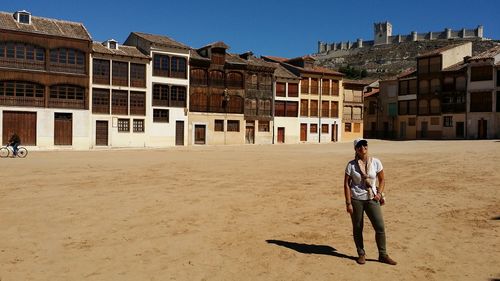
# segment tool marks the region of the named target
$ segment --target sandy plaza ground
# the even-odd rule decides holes
[[[389,254],[400,263],[396,267],[378,263],[373,229],[366,218],[364,232],[368,263],[361,266],[357,264],[350,219],[345,210],[342,186],[345,166],[354,154],[352,142],[323,144],[187,147],[157,150],[31,151],[26,159],[0,159],[2,175],[0,187],[0,281],[41,280],[487,280],[500,277],[500,142],[495,140],[473,141],[373,141],[369,142],[370,154],[381,159],[385,170],[387,203],[383,208]]]

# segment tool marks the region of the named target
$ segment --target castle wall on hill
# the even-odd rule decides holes
[[[318,49],[317,53],[320,54],[335,52],[341,50],[348,50],[379,45],[394,44],[398,44],[407,42],[428,41],[442,39],[452,40],[455,39],[473,39],[471,38],[483,39],[484,28],[481,25],[474,29],[466,29],[454,30],[447,28],[444,31],[421,33],[414,31],[406,35],[392,35],[392,25],[388,22],[374,23],[374,40],[366,41],[362,39],[358,39],[355,41],[338,42],[328,43],[320,41],[318,43]]]

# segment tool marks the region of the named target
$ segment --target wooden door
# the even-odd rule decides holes
[[[307,141],[307,124],[303,123],[301,123],[300,132],[300,141]]]
[[[183,146],[184,144],[184,121],[176,121],[176,145],[179,146]]]
[[[402,139],[406,139],[406,123],[407,122],[403,121],[401,122],[400,123],[400,138]]]
[[[456,137],[459,138],[464,138],[464,124],[466,123],[462,122],[456,122]]]
[[[72,113],[54,113],[54,145],[72,145]]]
[[[478,121],[478,139],[486,139],[487,137],[487,120],[483,119],[479,120]]]
[[[277,138],[278,143],[285,143],[285,128],[283,127],[278,127],[278,132],[277,130],[278,136],[278,140]]]
[[[337,142],[337,137],[338,125],[336,124],[332,124],[331,137],[331,141],[333,142]]]
[[[206,126],[204,125],[195,125],[195,144],[206,144]]]
[[[96,121],[96,146],[108,146],[108,121]]]
[[[254,144],[255,142],[255,125],[254,121],[247,121],[246,125],[245,140],[246,144]]]
[[[7,111],[3,111],[3,117],[2,144],[6,144],[11,136],[15,133],[20,137],[21,141],[21,145],[36,145],[37,121],[37,117],[36,112],[27,112]]]
[[[428,132],[427,134],[428,126],[428,122],[421,122],[421,135],[420,133],[421,138],[427,138]]]

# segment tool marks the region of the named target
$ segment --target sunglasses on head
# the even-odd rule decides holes
[[[362,146],[367,147],[368,145],[366,141],[361,141],[357,144],[355,144],[357,145],[354,147],[359,148]]]

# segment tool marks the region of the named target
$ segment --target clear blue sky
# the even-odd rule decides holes
[[[353,41],[359,38],[366,40],[373,40],[373,22],[391,21],[393,27],[393,35],[408,34],[412,31],[423,32],[440,31],[446,28],[459,29],[463,28],[472,29],[480,25],[484,25],[484,36],[493,39],[500,39],[500,0],[416,0],[412,1],[398,0],[360,0],[356,1],[318,0],[266,0],[244,1],[240,0],[202,1],[197,0],[157,1],[144,0],[131,2],[111,0],[98,1],[94,0],[68,1],[4,0],[0,6],[0,11],[11,12],[22,9],[29,11],[35,16],[47,17],[80,22],[84,24],[95,41],[102,41],[112,38],[120,42],[124,41],[130,32],[135,31],[165,35],[190,46],[197,48],[216,41],[223,41],[230,46],[230,52],[237,53],[252,51],[257,55],[267,55],[287,57],[294,57],[316,52],[318,40],[329,42]]]

